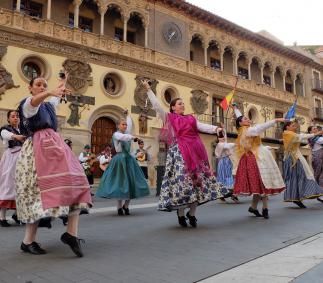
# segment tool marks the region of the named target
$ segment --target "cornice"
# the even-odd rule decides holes
[[[137,75],[145,76],[195,89],[200,89],[208,92],[209,94],[223,97],[232,89],[231,85],[221,84],[213,80],[209,80],[186,73],[181,72],[151,63],[126,56],[108,52],[78,44],[66,41],[56,40],[54,38],[45,36],[39,34],[23,33],[23,31],[14,30],[10,31],[7,27],[0,26],[0,42],[26,49],[38,52],[53,54],[71,59],[77,59],[81,61],[118,69],[136,74]],[[256,93],[246,91],[238,88],[237,95],[241,99],[251,103],[266,104],[276,109],[281,109],[288,108],[291,104],[285,101]],[[309,109],[300,105],[299,109],[302,114],[307,116]]]

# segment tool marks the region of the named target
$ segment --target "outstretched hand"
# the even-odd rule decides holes
[[[149,84],[149,80],[147,79],[143,79],[145,80],[141,80],[141,83],[145,90],[147,91],[151,89],[150,85]]]
[[[291,120],[284,118],[283,118],[276,118],[275,121],[278,122],[287,122]]]

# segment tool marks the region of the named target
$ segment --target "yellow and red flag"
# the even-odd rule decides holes
[[[235,89],[234,89],[220,102],[220,106],[225,110],[227,110],[230,105],[231,102],[235,92]]]

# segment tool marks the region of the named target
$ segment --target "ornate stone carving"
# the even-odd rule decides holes
[[[73,93],[74,92],[81,94],[85,93],[89,85],[92,85],[92,79],[90,76],[92,70],[89,64],[76,60],[66,59],[68,60],[65,60],[63,64],[62,64],[64,68],[68,73],[67,87],[71,89]]]
[[[201,114],[202,114],[207,110],[208,106],[208,102],[207,100],[208,94],[201,90],[192,90],[191,93],[192,93],[192,97],[190,99],[191,105],[193,109],[194,113]]]
[[[141,81],[146,79],[150,80],[151,84],[151,88],[154,93],[156,93],[156,87],[158,83],[158,81],[157,80],[142,76],[136,76],[135,81],[136,79],[136,85],[137,83],[134,93],[134,97],[135,103],[140,109],[146,111],[144,112],[148,112],[152,107],[152,106],[148,98],[146,91],[142,86]]]
[[[5,45],[0,45],[0,61],[1,61],[3,57],[7,52],[7,46]]]
[[[13,88],[17,88],[21,86],[17,85],[15,85],[13,80],[12,77],[11,73],[9,73],[0,63],[0,100],[2,95],[4,94],[6,90]]]
[[[79,113],[79,107],[84,107],[88,105],[95,105],[95,98],[93,97],[85,96],[78,94],[74,94],[67,97],[68,101],[70,102],[69,107],[71,111],[70,115],[67,121],[68,124],[72,126],[80,126],[79,121],[81,117],[81,113]]]

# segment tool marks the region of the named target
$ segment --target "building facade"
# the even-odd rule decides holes
[[[41,75],[48,79],[49,89],[58,84],[58,73],[65,68],[69,73],[68,87],[73,91],[67,103],[62,103],[58,110],[60,130],[64,137],[72,139],[75,153],[81,152],[84,144],[91,143],[96,153],[100,152],[106,143],[110,143],[117,122],[123,115],[123,109],[129,109],[134,122],[134,134],[142,138],[147,146],[151,144],[152,164],[158,165],[158,157],[165,147],[158,139],[161,123],[153,110],[140,84],[142,78],[150,79],[153,89],[166,110],[174,97],[182,97],[186,106],[186,113],[193,113],[202,123],[224,123],[233,138],[235,130],[231,111],[224,114],[218,104],[233,87],[238,76],[236,100],[245,114],[256,123],[283,116],[298,95],[298,106],[297,113],[303,121],[302,130],[311,124],[317,113],[322,114],[322,104],[317,104],[317,96],[322,100],[322,91],[317,89],[317,73],[319,82],[323,77],[323,65],[315,59],[257,33],[253,33],[237,25],[181,0],[39,0],[1,0],[0,5],[0,56],[1,60],[0,87],[0,123],[5,124],[7,109],[16,109],[20,101],[28,95],[28,83],[31,77]],[[264,141],[279,152],[279,132],[275,129],[266,131]],[[212,160],[214,137],[203,133],[202,138]],[[150,174],[152,184],[156,176],[151,165]]]

